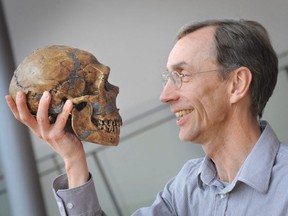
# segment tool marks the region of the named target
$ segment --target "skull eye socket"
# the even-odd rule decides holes
[[[74,107],[78,110],[76,111],[80,111],[86,107],[87,103],[88,102],[82,102],[78,104],[77,103]]]
[[[106,81],[104,88],[106,89],[104,90],[108,92],[110,90],[109,86],[110,87],[109,83],[107,82]]]

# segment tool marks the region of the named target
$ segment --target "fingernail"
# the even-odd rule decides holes
[[[16,96],[18,99],[22,99],[23,97],[23,96],[22,92],[18,91]]]
[[[66,100],[65,105],[68,106],[72,106],[73,104],[71,100]]]
[[[43,94],[43,96],[46,100],[47,99],[49,94],[48,93],[46,90]]]

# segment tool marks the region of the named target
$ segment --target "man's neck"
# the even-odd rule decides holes
[[[259,138],[261,133],[257,120],[250,121],[245,122],[241,121],[232,121],[237,122],[224,129],[223,133],[217,135],[210,143],[206,143],[203,148],[208,157],[214,162],[217,172],[219,178],[224,181],[229,182],[233,181],[234,178]]]

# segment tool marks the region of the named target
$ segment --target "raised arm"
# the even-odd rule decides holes
[[[51,98],[50,94],[48,92],[44,92],[42,97],[40,101],[37,113],[36,118],[30,113],[26,104],[26,96],[23,92],[19,92],[18,91],[15,102],[10,95],[7,95],[6,98],[7,103],[15,118],[30,128],[35,135],[46,142],[53,150],[63,158],[68,179],[69,188],[76,187],[82,185],[88,181],[89,175],[85,154],[82,143],[73,133],[66,129],[66,124],[69,114],[73,107],[72,101],[67,100],[64,106],[62,112],[58,116],[56,121],[54,124],[50,124],[48,113],[48,109]]]

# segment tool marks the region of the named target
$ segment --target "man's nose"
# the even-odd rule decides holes
[[[172,101],[177,100],[178,96],[177,97],[177,92],[172,82],[170,81],[172,80],[168,80],[168,81],[165,86],[164,86],[162,91],[160,95],[160,101],[164,103],[170,103]]]

